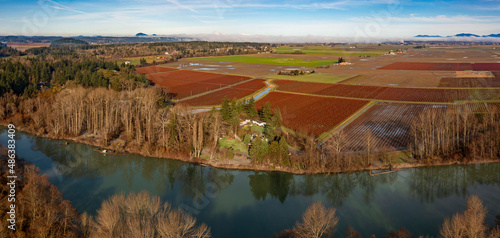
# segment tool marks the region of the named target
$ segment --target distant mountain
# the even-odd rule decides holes
[[[456,34],[455,37],[482,37],[480,36],[475,34],[467,33],[459,33],[461,34]]]
[[[196,41],[200,39],[188,36],[166,36],[144,37],[137,37],[133,36],[125,37],[101,36],[99,35],[97,36],[79,36],[69,37],[71,38],[80,40],[95,44],[101,44],[124,43],[140,43],[163,42],[177,42]],[[56,40],[68,37],[56,36],[0,36],[0,42],[9,43],[50,43]]]
[[[488,35],[483,35],[483,37],[494,37],[499,38],[500,36],[500,34],[490,34]]]
[[[136,37],[149,36],[147,34],[143,33],[138,33],[137,32]]]
[[[420,37],[424,38],[429,37],[443,37],[439,35],[418,35],[414,37]]]
[[[451,36],[446,36],[449,37],[489,37],[500,38],[500,34],[492,34],[480,36],[480,35],[469,33],[462,33]],[[436,35],[417,35],[413,37],[422,38],[439,38],[444,36]]]

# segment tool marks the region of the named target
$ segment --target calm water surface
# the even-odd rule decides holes
[[[177,207],[181,207],[211,227],[214,237],[271,237],[286,228],[291,228],[310,204],[315,201],[322,201],[327,207],[335,207],[340,220],[335,233],[336,237],[343,237],[347,224],[361,232],[364,238],[374,233],[379,238],[391,231],[405,226],[413,235],[436,235],[444,218],[464,210],[467,196],[474,194],[481,198],[489,211],[486,219],[490,225],[494,224],[496,215],[500,214],[500,163],[490,164],[420,168],[371,177],[367,172],[330,175],[294,175],[276,172],[259,172],[230,170],[199,166],[166,159],[151,158],[134,155],[103,155],[95,151],[95,147],[72,143],[63,146],[62,141],[43,138],[17,132],[16,137],[17,154],[38,166],[64,194],[80,212],[95,214],[102,201],[117,193],[137,192],[146,190]],[[0,143],[6,146],[7,140],[6,130],[3,126],[0,130]]]

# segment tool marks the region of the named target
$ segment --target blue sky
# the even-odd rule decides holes
[[[352,38],[361,37],[386,38],[409,37],[419,34],[428,34],[451,35],[464,32],[483,34],[500,33],[500,0],[458,1],[444,1],[366,0],[358,1],[350,0],[328,1],[321,0],[303,1],[288,0],[284,1],[210,0],[206,1],[196,0],[119,0],[97,1],[46,0],[36,1],[27,0],[15,1],[0,0],[0,35],[105,35],[121,36],[134,35],[139,32],[162,35],[179,34],[236,34],[286,36],[319,36]]]

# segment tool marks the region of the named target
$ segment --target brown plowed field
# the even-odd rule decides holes
[[[496,100],[500,99],[500,89],[445,89],[423,88],[410,88],[388,87],[367,86],[355,85],[326,84],[318,83],[296,82],[291,83],[286,80],[276,80],[275,83],[279,86],[278,90],[282,91],[313,94],[329,96],[350,97],[356,98],[371,99],[399,101],[424,102],[453,102],[459,100]]]
[[[264,81],[266,80],[260,79],[256,79],[251,81],[236,85],[232,87],[204,95],[191,99],[184,101],[181,103],[191,106],[203,106],[220,105],[226,96],[230,101],[234,98],[242,98],[247,96],[253,93],[257,90],[262,88],[265,86]]]
[[[178,70],[179,69],[163,67],[155,66],[150,66],[148,67],[144,67],[136,68],[136,71],[141,74],[147,74],[154,73],[165,72]]]
[[[332,129],[368,103],[370,101],[364,100],[333,98],[327,98],[303,95],[291,94],[279,92],[271,92],[262,99],[256,102],[256,107],[260,109],[268,101],[273,109],[279,106],[283,120],[283,124],[287,127],[300,132],[310,134],[317,136]]]
[[[442,78],[439,83],[438,87],[468,87],[472,88],[479,87],[500,87],[500,71],[495,71],[497,72],[491,72],[496,76],[493,78]]]
[[[500,63],[437,63],[415,62],[397,62],[381,67],[378,69],[399,70],[420,70],[443,71],[462,71],[466,70],[483,71],[500,70]]]
[[[174,71],[154,74],[149,74],[146,76],[150,81],[154,82],[157,86],[169,88],[173,98],[179,99],[194,95],[213,90],[230,85],[246,80],[250,79],[249,77],[228,75],[182,70]]]

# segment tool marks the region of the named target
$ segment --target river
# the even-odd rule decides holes
[[[16,151],[18,155],[35,164],[50,180],[79,211],[95,214],[102,201],[117,193],[137,192],[146,190],[177,207],[181,207],[209,226],[214,237],[271,237],[286,228],[291,228],[310,204],[315,201],[322,201],[326,206],[337,208],[336,214],[340,219],[335,233],[335,237],[342,237],[348,224],[360,232],[364,238],[374,234],[379,237],[405,226],[413,235],[437,235],[444,218],[464,210],[467,196],[475,194],[482,199],[488,210],[486,221],[493,226],[496,216],[500,214],[500,163],[417,168],[384,175],[370,176],[368,171],[348,174],[296,175],[278,172],[262,172],[231,170],[207,167],[166,159],[151,158],[135,155],[104,155],[97,152],[95,147],[71,142],[65,146],[63,141],[37,137],[29,134],[16,132]],[[0,143],[6,146],[7,138],[5,127],[0,127]]]

